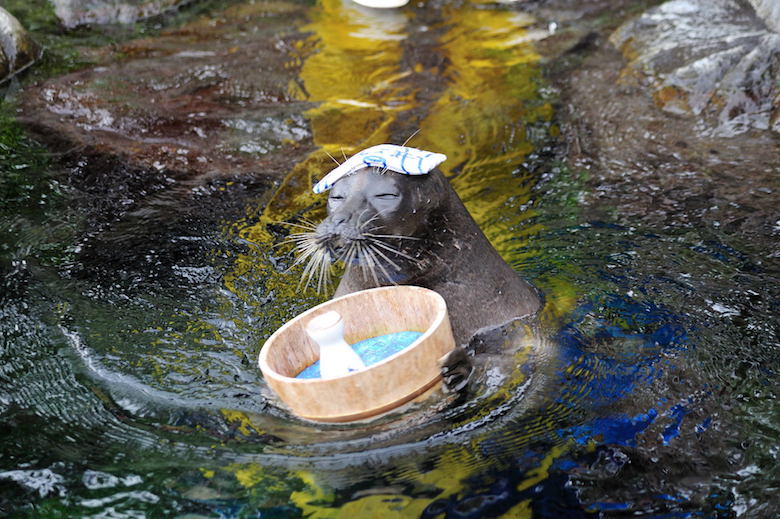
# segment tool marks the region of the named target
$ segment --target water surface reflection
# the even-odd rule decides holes
[[[79,210],[67,207],[68,193],[53,194],[40,214],[35,196],[2,213],[3,229],[23,229],[2,252],[4,292],[0,320],[2,466],[0,470],[0,506],[23,507],[33,502],[42,515],[163,515],[225,517],[583,517],[608,513],[716,517],[749,507],[746,495],[769,496],[776,480],[776,367],[778,292],[774,267],[758,262],[751,245],[696,229],[617,225],[608,218],[583,217],[580,200],[587,189],[584,176],[548,158],[557,133],[532,41],[535,19],[508,6],[484,2],[425,6],[379,13],[343,1],[325,0],[311,7],[289,52],[297,74],[287,93],[306,107],[295,122],[311,134],[313,150],[291,147],[294,164],[282,181],[220,225],[181,226],[168,236],[170,243],[199,243],[172,262],[166,278],[155,254],[140,255],[134,270],[109,276],[68,276],[78,255]],[[534,342],[483,355],[472,396],[461,403],[443,395],[368,424],[317,426],[287,414],[266,390],[254,362],[262,342],[281,323],[328,296],[300,290],[291,250],[282,244],[291,223],[322,218],[322,201],[310,193],[311,185],[345,155],[378,142],[401,142],[418,130],[411,144],[448,154],[445,171],[484,231],[509,263],[545,290],[547,305]],[[142,241],[149,229],[127,225],[114,232]],[[24,250],[49,251],[32,261]]]

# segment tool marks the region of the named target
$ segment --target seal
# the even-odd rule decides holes
[[[487,239],[441,171],[433,168],[428,174],[410,175],[399,174],[380,167],[361,167],[332,185],[327,202],[328,216],[310,232],[298,233],[300,256],[297,261],[307,264],[304,273],[310,280],[316,276],[322,284],[331,263],[339,259],[346,264],[345,272],[335,292],[334,297],[365,289],[392,284],[416,285],[434,290],[443,296],[447,304],[456,344],[466,347],[482,333],[505,325],[513,321],[531,318],[539,311],[542,301],[540,293],[505,262]]]

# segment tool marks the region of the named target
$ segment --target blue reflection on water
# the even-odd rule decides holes
[[[616,501],[583,503],[571,479],[572,475],[587,469],[598,460],[616,473],[630,460],[619,448],[636,446],[638,437],[661,417],[672,420],[664,433],[664,442],[669,442],[679,434],[687,409],[683,402],[669,407],[662,396],[643,409],[639,403],[632,413],[610,411],[619,403],[632,395],[638,387],[645,387],[671,369],[668,358],[687,350],[689,335],[679,316],[654,303],[638,302],[628,297],[610,295],[601,300],[581,305],[555,338],[564,363],[558,374],[558,393],[548,408],[541,411],[542,416],[558,416],[560,422],[552,437],[539,435],[528,447],[509,454],[510,469],[498,471],[491,467],[468,481],[462,494],[434,501],[421,517],[472,518],[497,517],[526,500],[534,517],[575,519],[633,510],[634,503]],[[551,462],[547,477],[526,489],[522,483],[537,474],[555,445],[560,445],[573,440],[577,446],[591,446],[593,450],[573,449]],[[658,498],[667,503],[667,513],[657,517],[697,517],[697,512],[677,512],[676,501]],[[709,426],[710,418],[695,427],[698,432]],[[568,411],[576,411],[580,418],[571,420],[566,418]],[[501,440],[490,438],[481,442],[501,444]],[[485,486],[479,479],[492,482]]]

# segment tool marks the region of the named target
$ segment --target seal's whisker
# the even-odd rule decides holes
[[[296,243],[295,249],[297,253],[297,256],[291,265],[285,270],[285,274],[290,273],[294,267],[308,260],[319,248],[317,245],[316,240],[312,238],[313,239],[306,240]]]
[[[300,249],[299,256],[294,260],[293,266],[309,261],[314,255],[322,250],[318,247],[313,245],[308,247]]]
[[[363,259],[364,271],[365,276],[365,270],[368,270],[372,277],[374,281],[375,286],[380,286],[379,281],[376,272],[374,259],[367,250],[364,243],[357,242],[361,255]]]
[[[393,277],[387,269],[383,265],[380,260],[381,258],[385,258],[396,270],[400,272],[401,270],[399,266],[387,258],[384,254],[377,250],[372,248],[372,253],[381,257],[377,259],[377,263],[380,268],[384,274],[386,281],[391,283],[396,284],[393,280]]]
[[[372,248],[367,243],[366,253],[371,256],[373,262],[381,271],[385,278],[388,282],[392,282],[392,277],[382,264],[380,260],[376,257],[376,250]],[[379,285],[379,281],[377,280],[377,285]],[[376,278],[376,274],[374,277]]]
[[[374,238],[387,238],[400,239],[417,240],[421,240],[422,238],[410,236],[387,234],[363,233],[364,236]]]
[[[316,235],[309,236],[302,236],[299,238],[290,238],[289,241],[296,243],[296,248],[300,250],[312,247],[318,247],[319,242]]]
[[[325,253],[322,260],[320,265],[318,282],[317,287],[317,293],[319,294],[323,292],[324,288],[330,284],[330,254]]]
[[[313,238],[309,239],[297,240],[292,240],[295,244],[296,250],[302,250],[313,247],[316,248],[318,247],[318,242]]]
[[[272,245],[270,248],[275,249],[284,245],[289,244],[296,244],[296,246],[307,243],[311,241],[313,242],[317,237],[316,233],[310,232],[304,233],[296,233],[291,235],[287,238],[279,242]]]
[[[366,271],[367,265],[365,259],[365,255],[362,250],[362,244],[359,242],[353,242],[356,248],[355,259],[356,259],[355,264],[360,267],[362,271]]]
[[[304,255],[302,255],[297,258],[290,267],[294,267],[305,263],[307,265],[313,261],[314,261],[315,255],[317,251],[312,251]]]
[[[396,248],[395,248],[380,240],[375,238],[369,238],[369,241],[373,244],[409,260],[413,262],[418,262],[418,260]]]
[[[376,286],[380,285],[376,272],[376,263],[373,255],[371,255],[366,246],[363,242],[361,245],[361,252],[362,252],[365,265],[367,266]]]
[[[318,234],[314,232],[306,232],[304,233],[295,233],[290,235],[288,239],[299,243],[307,242],[309,241],[314,242],[318,239]]]
[[[308,230],[315,230],[317,226],[315,223],[304,218],[299,218],[302,223],[298,223],[286,221],[274,221],[269,223],[276,225],[284,225],[304,228]]]
[[[299,217],[299,220],[305,224],[311,226],[312,230],[313,230],[317,229],[318,223],[312,221],[305,217]]]
[[[317,251],[313,251],[305,257],[303,256],[297,258],[293,265],[294,266],[305,263],[303,272],[301,273],[303,278],[313,266],[311,265],[317,261],[316,256]]]
[[[324,289],[330,286],[330,282],[331,266],[333,262],[330,252],[325,248],[320,263],[320,276],[319,280],[317,284],[317,293],[321,294]]]
[[[358,270],[361,267],[363,259],[363,255],[361,251],[360,247],[356,246],[348,259],[349,259],[348,267],[350,273],[354,270]]]
[[[301,275],[298,285],[297,289],[300,290],[303,285],[303,287],[308,286],[311,278],[310,273],[314,263],[316,262],[315,258],[311,258],[311,260],[307,262]]]
[[[273,250],[288,244],[295,243],[297,246],[298,241],[289,238],[277,243],[276,243],[271,246],[272,251]]]
[[[317,249],[312,255],[311,259],[304,268],[298,287],[300,289],[301,285],[308,286],[311,284],[316,274],[317,277],[317,292],[321,293],[324,287],[330,284],[330,255],[326,250]]]
[[[342,254],[341,260],[345,265],[345,275],[349,274],[353,267],[353,261],[357,253],[357,247],[355,243],[356,242],[352,242],[349,248],[343,256]]]
[[[326,252],[322,256],[319,268],[318,293],[322,293],[325,288],[330,284],[331,263],[331,259],[330,254]]]
[[[419,128],[411,134],[404,142],[402,145],[404,148],[411,140],[411,139],[415,137],[421,130],[421,128]]]
[[[303,263],[308,260],[317,249],[314,247],[309,247],[304,249],[298,249],[298,254],[293,263],[293,266]]]
[[[360,223],[363,216],[369,209],[367,206],[360,214],[357,219],[358,224],[357,226],[359,230],[363,228],[371,219],[368,220],[364,223]]]
[[[358,253],[359,252],[358,247],[358,243],[352,240],[348,249],[342,256],[341,260],[346,263],[351,263],[355,260]]]
[[[383,259],[393,267],[397,271],[401,272],[401,267],[396,263],[389,258],[386,254],[379,250],[374,247],[373,244],[369,244],[370,249],[371,247],[372,252],[376,254],[381,259]]]
[[[358,227],[361,232],[365,227],[375,220],[379,218],[379,214],[376,214],[364,222],[360,223]],[[362,218],[362,213],[361,216]]]
[[[302,228],[308,231],[312,231],[316,230],[316,225],[312,223],[308,222],[304,222],[304,224],[301,224],[289,222],[273,222],[279,225],[286,225],[295,227]]]
[[[323,149],[323,152],[335,162],[337,166],[338,166],[342,165],[326,150]]]
[[[312,232],[310,233],[297,233],[293,235],[290,235],[289,239],[295,242],[298,247],[302,247],[311,245],[314,246],[320,246],[323,242],[323,237],[316,233]]]

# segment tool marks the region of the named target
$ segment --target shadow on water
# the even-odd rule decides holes
[[[585,177],[555,160],[557,130],[532,41],[534,17],[491,3],[451,4],[384,13],[333,0],[313,5],[292,51],[300,79],[289,84],[291,96],[308,104],[302,114],[315,150],[295,149],[295,166],[270,192],[216,205],[218,217],[201,217],[161,186],[154,220],[144,219],[142,210],[94,226],[79,200],[79,188],[62,180],[73,172],[30,142],[7,116],[3,153],[3,225],[0,368],[0,511],[13,516],[332,517],[584,517],[642,515],[656,517],[731,517],[751,507],[771,506],[777,486],[776,317],[780,304],[774,267],[756,261],[755,246],[693,228],[647,229],[582,217],[580,203]],[[331,167],[330,160],[380,142],[402,142],[418,129],[411,145],[446,153],[445,173],[503,258],[545,291],[547,306],[533,340],[482,356],[472,395],[463,403],[441,394],[370,423],[325,426],[301,421],[280,408],[255,367],[262,342],[283,322],[327,297],[300,289],[292,251],[282,243],[291,230],[283,223],[323,217],[322,202],[309,192],[312,182]],[[116,249],[104,257],[82,251],[97,244]],[[123,254],[131,258],[116,270],[108,260]]]

